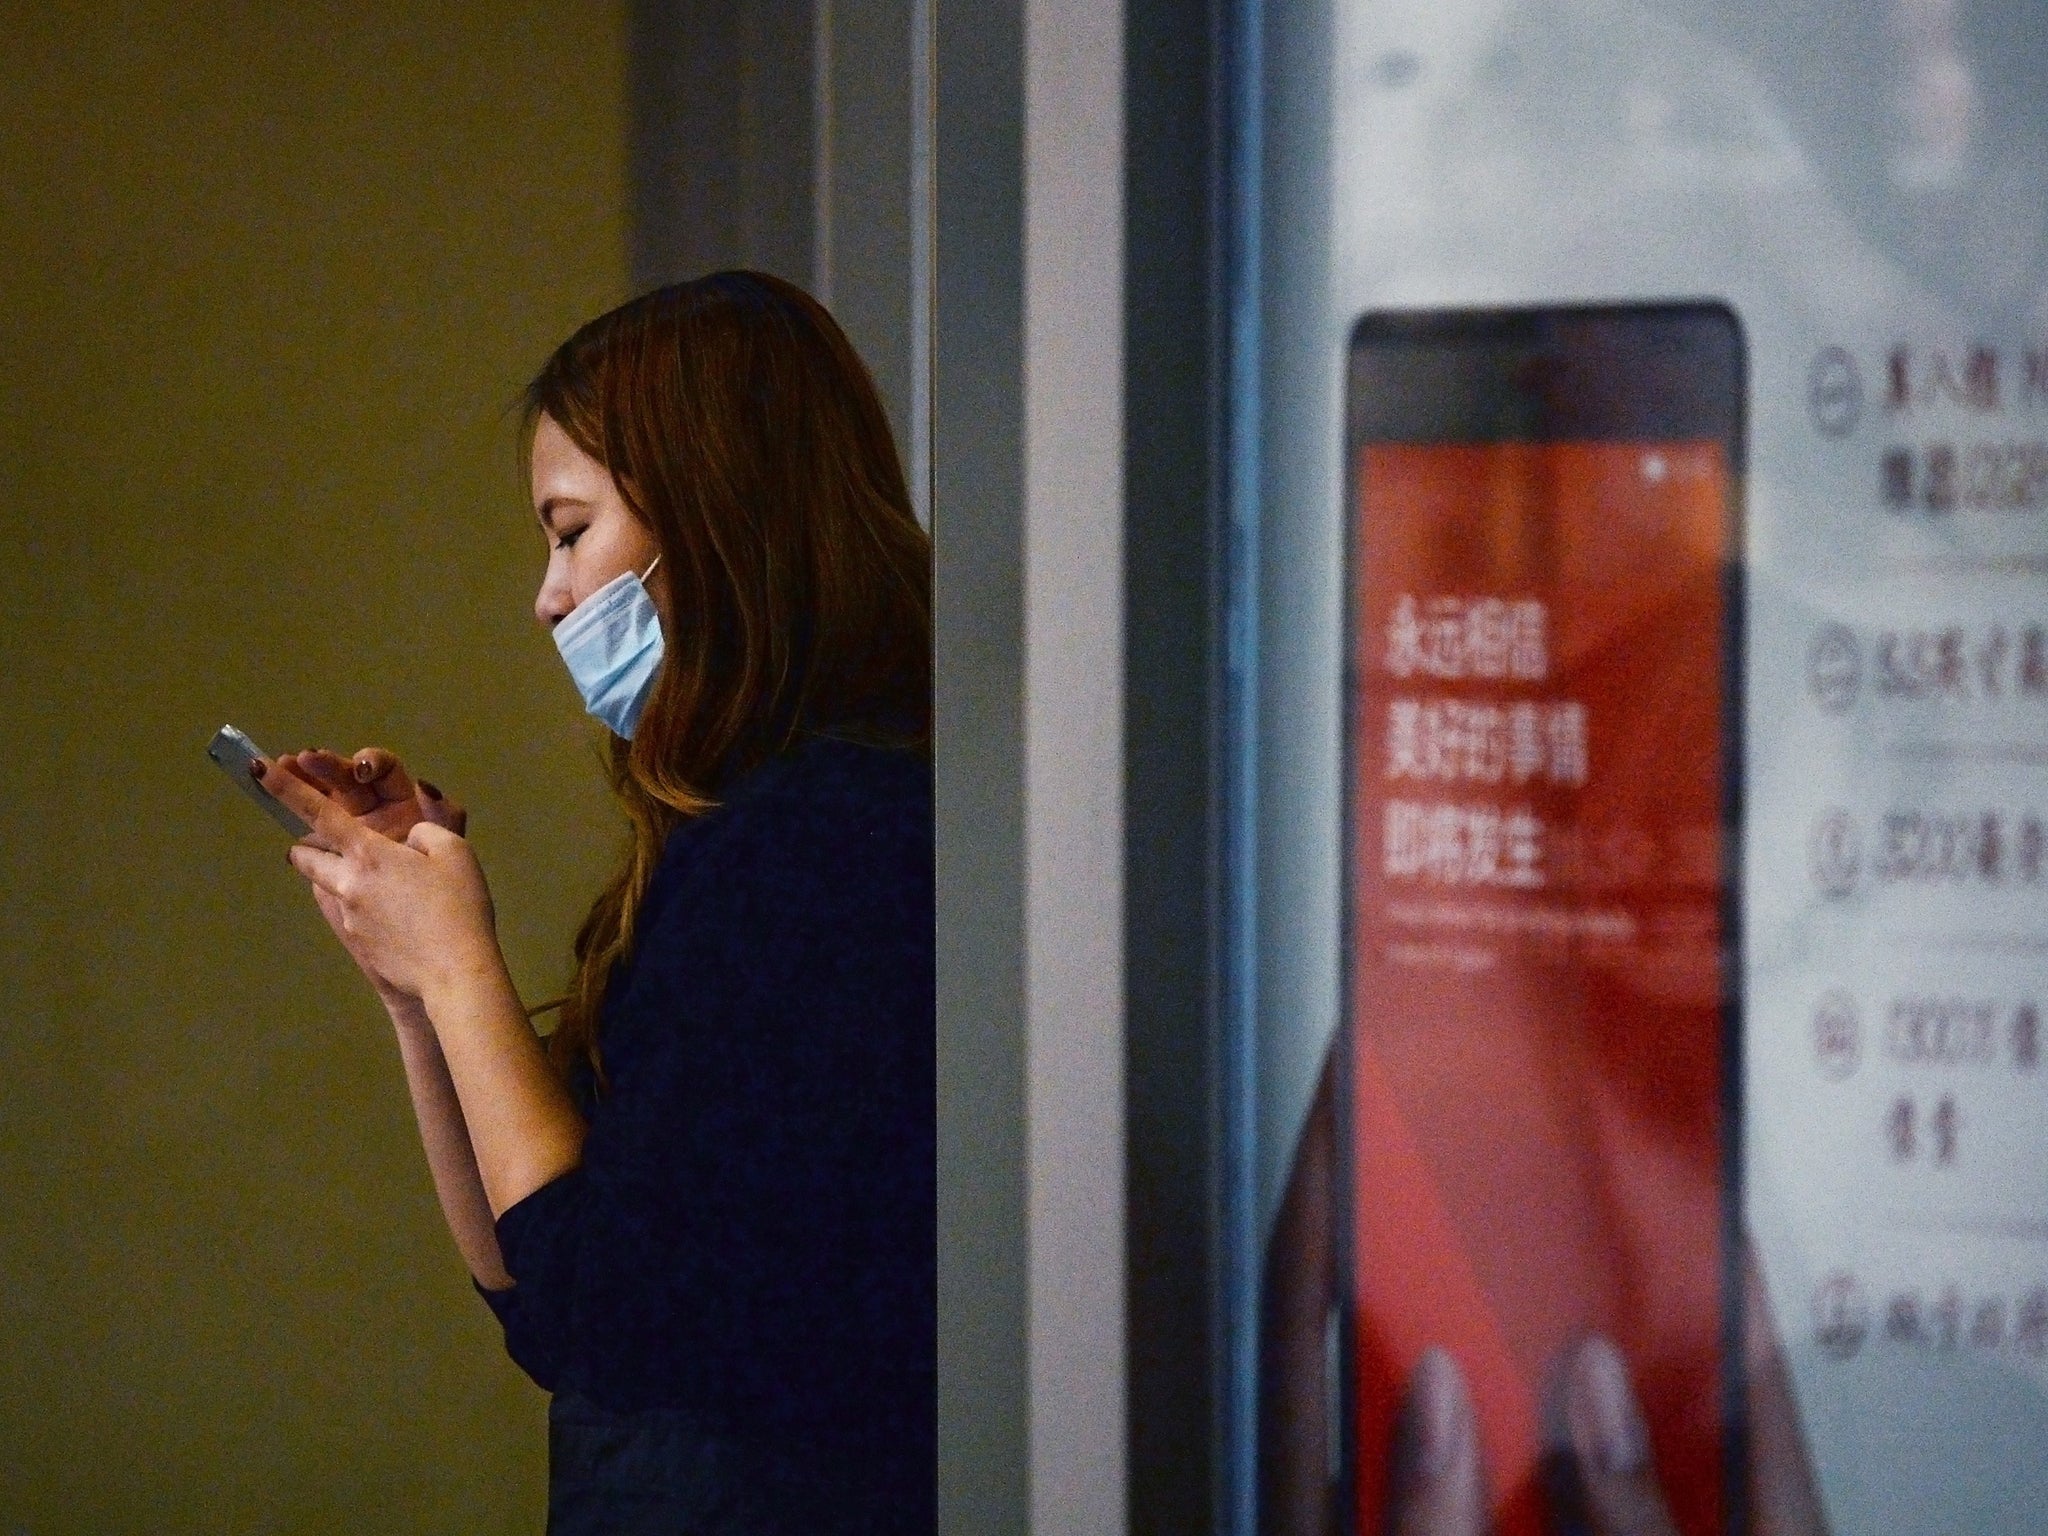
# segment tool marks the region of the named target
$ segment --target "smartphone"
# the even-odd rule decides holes
[[[1400,1401],[1425,1349],[1447,1349],[1470,1385],[1499,1536],[1574,1528],[1553,1392],[1558,1357],[1578,1338],[1604,1335],[1628,1360],[1675,1523],[1684,1536],[1717,1536],[1741,1528],[1741,1486],[1738,850],[1745,351],[1737,317],[1716,302],[1366,314],[1352,330],[1348,351],[1343,1026],[1339,1033],[1337,1198],[1343,1506],[1358,1533],[1386,1530],[1390,1448]]]
[[[248,736],[231,725],[224,725],[214,736],[207,749],[207,754],[242,791],[295,838],[306,836],[310,829],[298,816],[261,786],[250,773],[250,765],[259,757],[268,758]]]

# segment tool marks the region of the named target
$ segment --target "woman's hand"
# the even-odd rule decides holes
[[[430,822],[460,834],[466,830],[466,811],[429,782],[414,779],[395,755],[378,747],[364,747],[347,759],[325,748],[284,754],[276,759],[276,765],[307,783],[372,829],[400,843],[419,822]]]
[[[264,788],[299,815],[313,830],[289,852],[291,864],[310,882],[323,915],[387,1002],[419,1000],[502,965],[496,944],[493,909],[484,876],[467,842],[448,826],[428,817],[422,806],[447,805],[440,796],[381,794],[361,817],[348,811],[340,794],[328,794],[321,776],[335,773],[334,754],[295,754],[291,771],[281,759],[259,775]],[[385,753],[389,766],[355,782],[363,791],[404,772]],[[411,820],[400,842],[383,831]]]
[[[1674,1536],[1675,1529],[1652,1461],[1647,1425],[1621,1352],[1603,1337],[1578,1341],[1556,1362],[1546,1408],[1562,1443],[1545,1467],[1550,1494],[1573,1511],[1552,1523],[1593,1536]],[[1388,1528],[1396,1536],[1485,1536],[1491,1525],[1474,1408],[1463,1376],[1448,1352],[1427,1349],[1410,1379],[1397,1419],[1390,1461]],[[1755,1536],[1827,1536],[1828,1527],[1767,1293],[1753,1255],[1745,1259],[1742,1297],[1744,1370],[1747,1388],[1748,1529]]]
[[[1610,1341],[1594,1336],[1571,1347],[1558,1362],[1550,1396],[1563,1443],[1545,1459],[1552,1526],[1596,1536],[1677,1536],[1650,1457],[1647,1429],[1624,1360]],[[1445,1350],[1428,1349],[1413,1374],[1398,1418],[1390,1470],[1389,1529],[1396,1536],[1484,1536],[1491,1526],[1474,1409],[1461,1372]]]
[[[429,822],[460,834],[466,829],[466,811],[427,781],[414,779],[395,755],[381,748],[365,747],[346,759],[326,748],[282,754],[274,766],[310,786],[365,827],[402,844],[415,826]],[[316,885],[312,891],[320,912],[400,1028],[429,1029],[417,998],[400,991],[377,971],[356,936],[347,929],[340,901]]]

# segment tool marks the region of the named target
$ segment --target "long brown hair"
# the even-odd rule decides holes
[[[664,661],[631,741],[611,739],[609,772],[634,834],[624,865],[595,900],[575,940],[576,969],[548,1055],[563,1075],[582,1056],[603,1085],[597,1017],[613,967],[632,950],[638,910],[670,832],[715,805],[723,787],[805,735],[827,735],[929,752],[931,725],[931,542],[915,520],[886,414],[869,373],[827,310],[794,285],[761,273],[729,270],[648,293],[588,323],[559,347],[525,392],[524,442],[545,415],[610,472],[628,507],[654,537],[666,576],[655,592],[664,638]]]

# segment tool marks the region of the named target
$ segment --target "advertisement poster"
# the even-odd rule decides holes
[[[1536,1536],[1542,1402],[1551,1360],[1580,1334],[1601,1333],[1635,1359],[1666,1491],[1684,1530],[1722,1528],[1721,1417],[1697,1408],[1722,1402],[1729,1265],[1724,1215],[1727,1101],[1723,937],[1724,718],[1727,467],[1717,442],[1370,445],[1359,452],[1353,723],[1349,1125],[1357,1443],[1391,1444],[1394,1411],[1425,1347],[1448,1348],[1469,1379],[1502,1536]],[[1360,1528],[1386,1524],[1375,1457],[1358,1460]]]
[[[1262,45],[1270,79],[1319,66],[1324,85],[1271,96],[1263,120],[1258,740],[1264,762],[1305,764],[1258,779],[1260,1219],[1278,1244],[1331,1045],[1346,1014],[1345,840],[1346,347],[1362,314],[1696,301],[1726,305],[1747,341],[1747,464],[1743,474],[1738,885],[1742,1234],[1754,1253],[1828,1526],[1840,1536],[2034,1532],[2048,1503],[2048,1079],[2040,1023],[2048,992],[2048,89],[2048,10],[2024,0],[1885,0],[1869,4],[1344,1],[1267,10]],[[1631,720],[1626,747],[1602,736],[1646,684],[1630,678],[1604,698],[1561,674],[1404,687],[1383,668],[1379,753],[1394,751],[1397,701],[1432,719],[1440,745],[1451,709],[1585,706],[1584,785],[1530,775],[1532,814],[1540,796],[1634,793],[1681,770],[1639,766],[1632,790],[1612,787],[1658,724]],[[1441,804],[1513,815],[1517,799],[1404,771],[1376,786],[1376,880],[1442,887],[1448,865],[1426,837]],[[1404,581],[1399,549],[1378,546],[1366,604],[1381,629],[1404,600],[1461,595]],[[1496,961],[1464,976],[1441,954],[1433,1009],[1460,990],[1525,984]],[[1712,756],[1674,699],[1663,726]],[[1542,1127],[1501,1124],[1497,1134],[1541,1143]],[[1523,865],[1489,851],[1488,883]],[[1654,586],[1654,562],[1613,585]]]

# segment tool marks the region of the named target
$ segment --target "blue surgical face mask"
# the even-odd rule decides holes
[[[553,639],[589,711],[618,735],[630,740],[663,658],[664,644],[657,611],[644,585],[644,576],[629,569],[590,595],[552,629]],[[650,575],[659,562],[659,554],[643,575]]]

